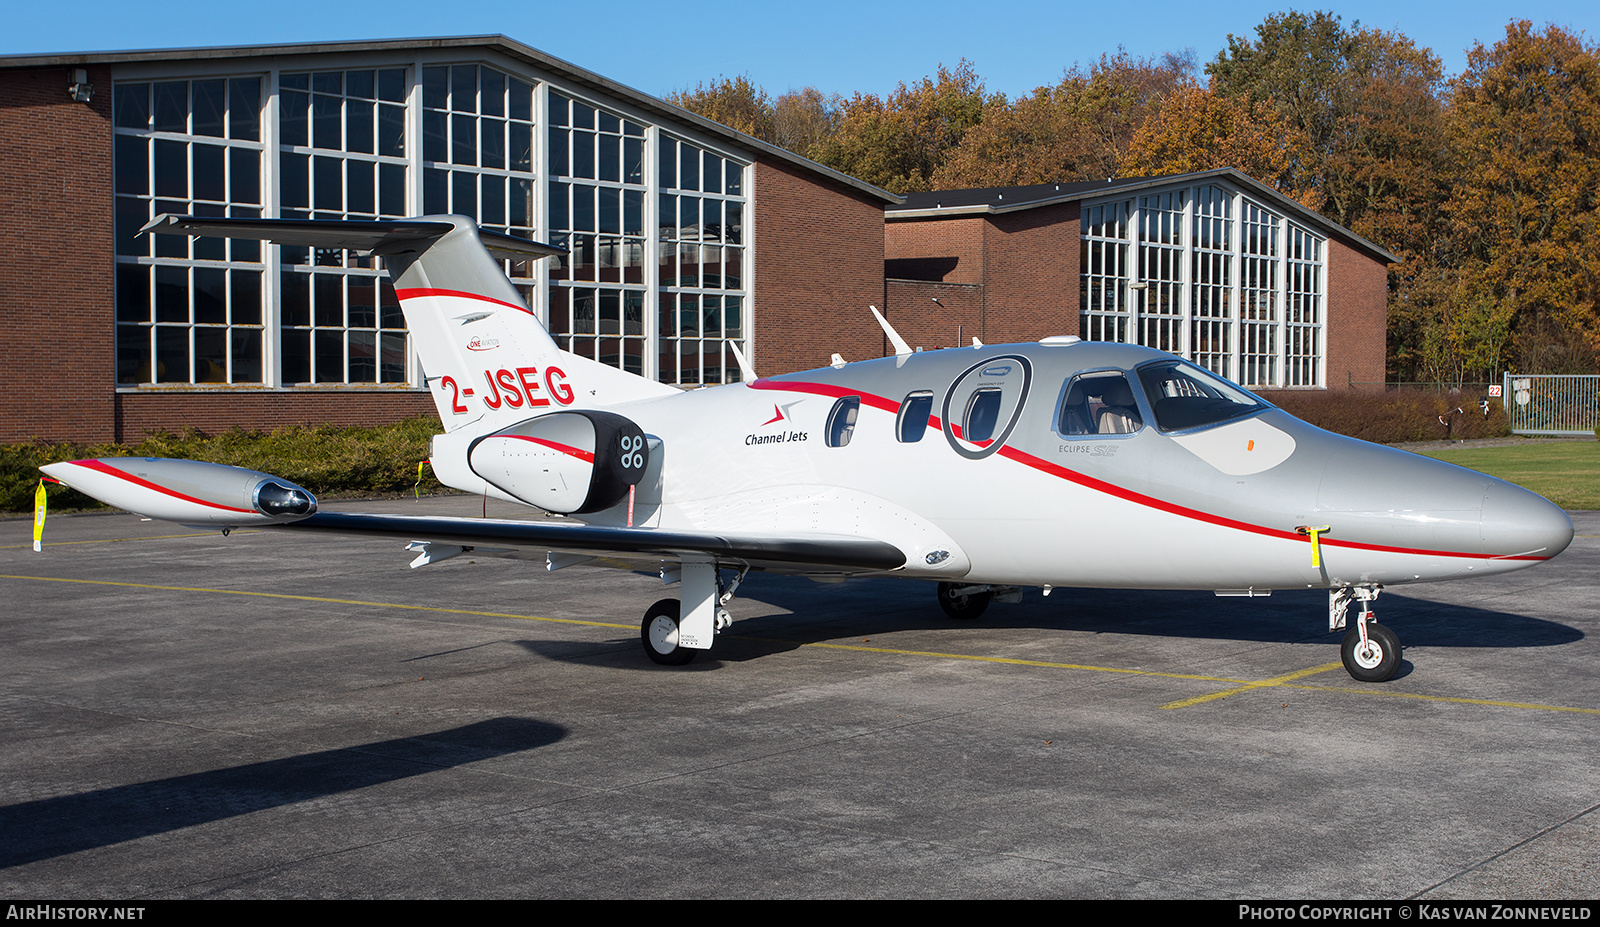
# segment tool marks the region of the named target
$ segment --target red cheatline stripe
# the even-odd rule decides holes
[[[1311,542],[1309,537],[1293,532],[1256,525],[1172,503],[1109,483],[1047,461],[1010,446],[1004,446],[997,453],[1001,456],[1049,475],[1128,501],[1182,517],[1276,539]],[[748,383],[751,388],[771,390],[787,390],[833,397],[860,396],[864,404],[897,414],[900,403],[857,390],[826,384],[801,381],[777,381],[761,379]],[[1320,541],[1322,545],[1356,550],[1454,558],[1542,561],[1550,558],[1536,555],[1503,556],[1442,550],[1418,549],[1341,540],[1322,535]],[[930,428],[943,429],[937,416],[930,416]],[[952,423],[951,429],[960,438],[959,428]]]
[[[794,391],[812,393],[837,398],[857,396],[867,405],[893,413],[898,413],[900,403],[859,390],[840,387],[828,384],[800,381],[788,381],[776,382],[765,378],[749,381],[748,386],[757,389]]]
[[[495,437],[527,441],[540,445],[577,458],[586,462],[592,464],[595,458],[593,453],[581,449],[545,439],[529,436],[510,434],[502,434]]]
[[[532,311],[523,305],[504,301],[483,295],[469,292],[446,289],[428,288],[396,289],[396,296],[402,300],[421,297],[455,297],[487,302],[515,309],[531,315]]]
[[[190,496],[130,474],[108,465],[97,459],[71,461],[75,465],[94,470],[113,476],[157,492],[192,503],[222,510],[254,515],[258,513],[251,509],[244,509],[220,504]]]

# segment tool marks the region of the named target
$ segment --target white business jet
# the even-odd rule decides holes
[[[726,605],[749,570],[815,577],[893,576],[935,582],[941,607],[954,618],[974,618],[993,600],[1016,601],[1027,586],[1189,589],[1249,597],[1297,587],[1329,590],[1329,631],[1345,628],[1349,604],[1360,607],[1343,640],[1343,663],[1361,681],[1386,681],[1401,664],[1395,633],[1372,620],[1371,603],[1386,585],[1494,574],[1527,567],[1560,554],[1574,536],[1568,515],[1532,492],[1480,473],[1321,431],[1200,367],[1154,349],[1056,336],[1032,343],[913,352],[879,314],[895,355],[768,378],[685,392],[560,350],[495,262],[557,254],[548,246],[480,230],[463,216],[369,223],[160,217],[146,232],[260,238],[286,245],[367,250],[384,258],[446,431],[432,440],[431,464],[444,484],[570,517],[505,520],[320,513],[310,492],[266,473],[190,461],[115,457],[48,464],[46,474],[113,505],[155,518],[225,528],[261,525],[398,538],[410,542],[416,568],[462,554],[541,560],[552,570],[580,563],[658,572],[682,594],[651,605],[640,626],[644,650],[657,664],[687,664],[731,621]]]

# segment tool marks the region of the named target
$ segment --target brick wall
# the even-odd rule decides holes
[[[1078,334],[1079,205],[1075,202],[995,215],[987,225],[985,254],[986,284],[986,343],[1032,342],[1051,334]]]
[[[7,226],[0,236],[0,440],[14,441],[32,438],[108,440],[113,437],[114,330],[112,313],[113,297],[111,74],[106,66],[87,69],[95,91],[92,103],[78,103],[68,97],[69,69],[56,66],[0,71],[0,215]]]
[[[1345,388],[1352,383],[1359,385],[1384,382],[1386,367],[1387,269],[1385,264],[1358,251],[1336,238],[1328,240],[1327,360],[1327,387]]]
[[[886,259],[902,261],[921,258],[945,258],[939,282],[890,280],[890,305],[896,312],[913,314],[915,321],[894,324],[915,345],[909,331],[918,331],[927,343],[953,346],[958,323],[962,345],[976,335],[989,344],[1034,341],[1051,334],[1078,334],[1079,206],[1076,202],[993,215],[903,219],[887,222],[885,237]],[[940,313],[936,319],[923,319],[923,312]],[[931,297],[938,297],[945,311],[931,303]]]
[[[885,227],[885,259],[948,258],[955,263],[939,277],[943,282],[976,285],[984,284],[985,269],[983,263],[985,236],[988,220],[986,216],[959,216],[948,218],[924,218],[889,221]]]
[[[826,366],[833,351],[852,361],[884,355],[884,339],[867,306],[885,304],[883,202],[847,187],[800,175],[792,165],[762,158],[754,170],[754,234],[756,261],[753,285],[753,365],[762,376]]]
[[[932,350],[970,345],[980,328],[983,289],[979,286],[932,281],[889,279],[887,283],[886,314],[894,327],[913,348]]]

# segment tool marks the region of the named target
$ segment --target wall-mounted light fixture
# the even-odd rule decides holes
[[[77,102],[88,103],[93,99],[94,86],[88,82],[87,70],[82,68],[76,68],[69,71],[69,82],[68,91],[71,98]]]

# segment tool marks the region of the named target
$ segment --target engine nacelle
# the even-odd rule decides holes
[[[472,471],[491,485],[517,499],[547,511],[565,514],[586,514],[610,508],[626,497],[630,487],[639,483],[649,464],[649,445],[641,429],[631,420],[610,412],[573,410],[553,413],[532,419],[474,441],[466,454]]]
[[[126,457],[82,460],[50,464],[40,468],[45,474],[100,501],[144,516],[186,524],[234,527],[292,522],[314,514],[318,505],[310,492],[292,483],[258,471],[212,463],[175,459]]]

